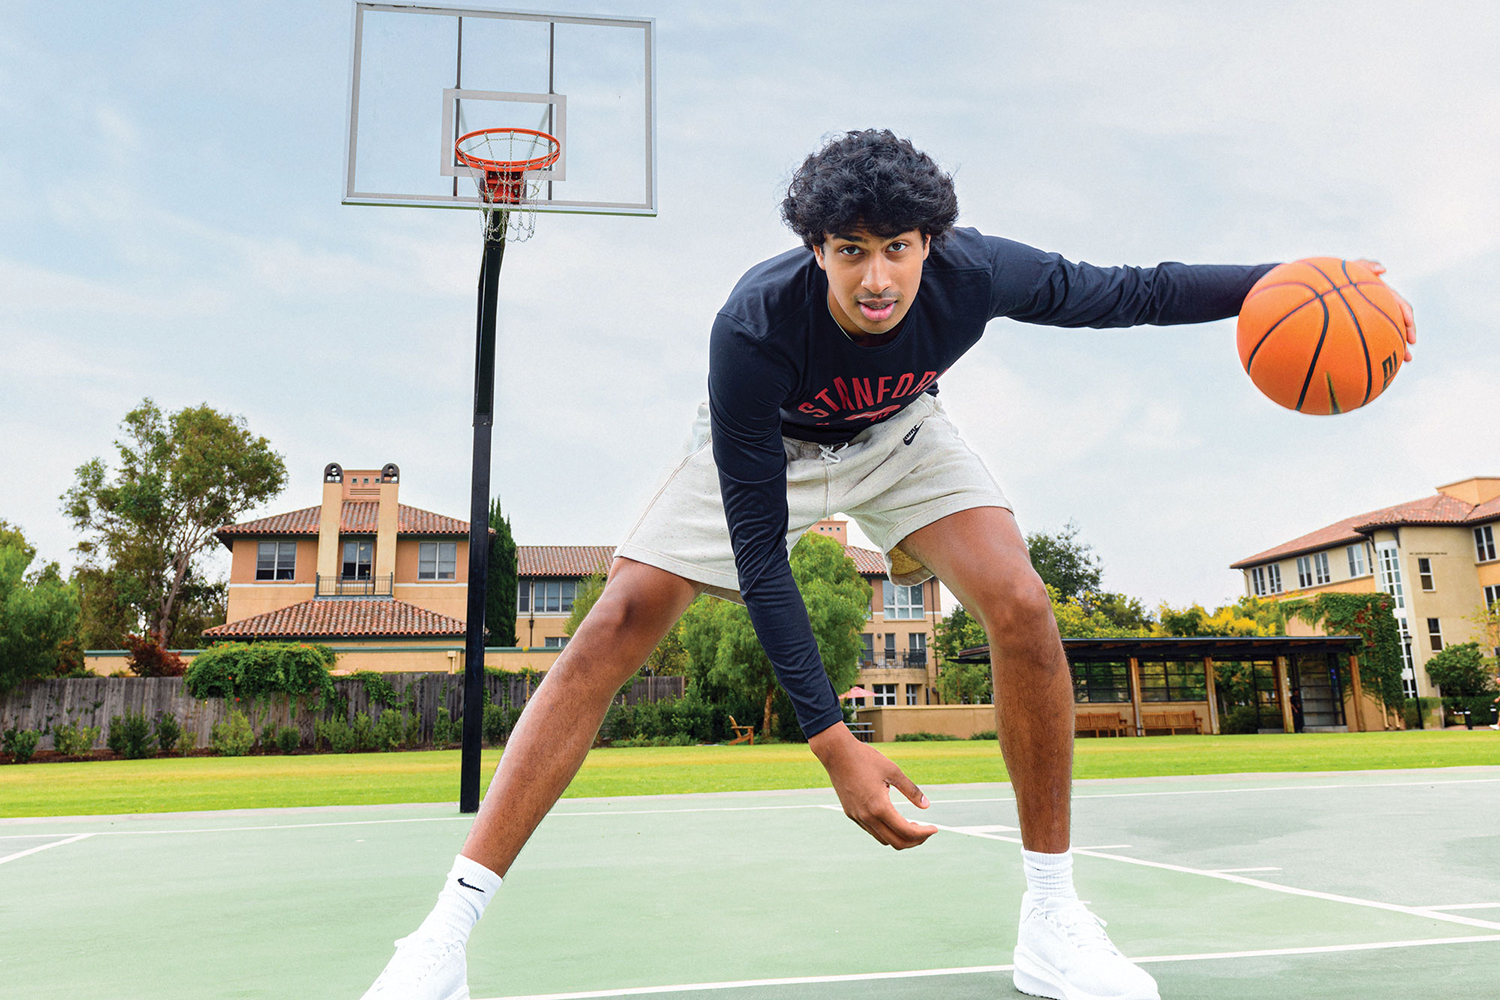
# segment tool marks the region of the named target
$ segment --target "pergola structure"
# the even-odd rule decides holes
[[[1150,729],[1166,729],[1191,710],[1197,720],[1197,732],[1221,732],[1214,664],[1234,661],[1263,667],[1269,684],[1257,694],[1275,702],[1285,732],[1297,731],[1299,707],[1305,698],[1318,698],[1319,723],[1308,728],[1366,731],[1366,711],[1357,652],[1363,640],[1357,636],[1262,636],[1253,637],[1190,637],[1066,638],[1061,639],[1074,679],[1076,705],[1081,718],[1091,709],[1117,709],[1126,731],[1140,736]],[[987,645],[964,650],[952,661],[967,663],[989,663],[991,654]],[[1340,666],[1346,666],[1351,698],[1344,698]],[[1375,729],[1384,729],[1384,720],[1374,721]],[[1122,715],[1128,699],[1131,717]],[[1176,714],[1160,710],[1176,708]]]

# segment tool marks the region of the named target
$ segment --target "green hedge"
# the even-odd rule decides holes
[[[335,694],[331,672],[337,655],[326,646],[311,643],[218,643],[194,657],[184,677],[187,693],[198,699],[217,697],[233,700],[259,700],[281,693],[293,698],[316,694],[320,708]]]

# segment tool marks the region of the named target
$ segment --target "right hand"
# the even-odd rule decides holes
[[[894,787],[919,808],[926,809],[931,804],[924,793],[891,761],[872,747],[856,739],[842,721],[810,738],[809,745],[826,769],[846,815],[882,844],[901,850],[920,845],[939,829],[934,826],[917,824],[900,815],[890,800],[889,789]]]

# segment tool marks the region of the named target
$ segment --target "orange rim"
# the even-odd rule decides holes
[[[462,163],[472,168],[504,174],[515,174],[551,167],[560,157],[560,142],[556,137],[538,130],[519,127],[476,129],[459,137],[454,144],[455,154]],[[550,143],[550,151],[541,156],[524,160],[497,160],[474,155],[461,148],[463,143],[478,135],[526,135],[543,139]]]

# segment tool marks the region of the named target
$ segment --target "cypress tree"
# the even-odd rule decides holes
[[[517,607],[518,570],[517,550],[508,518],[502,516],[500,500],[496,498],[491,501],[489,513],[489,525],[495,534],[491,535],[486,600],[486,625],[489,632],[489,645],[514,646],[518,643],[515,631]]]

